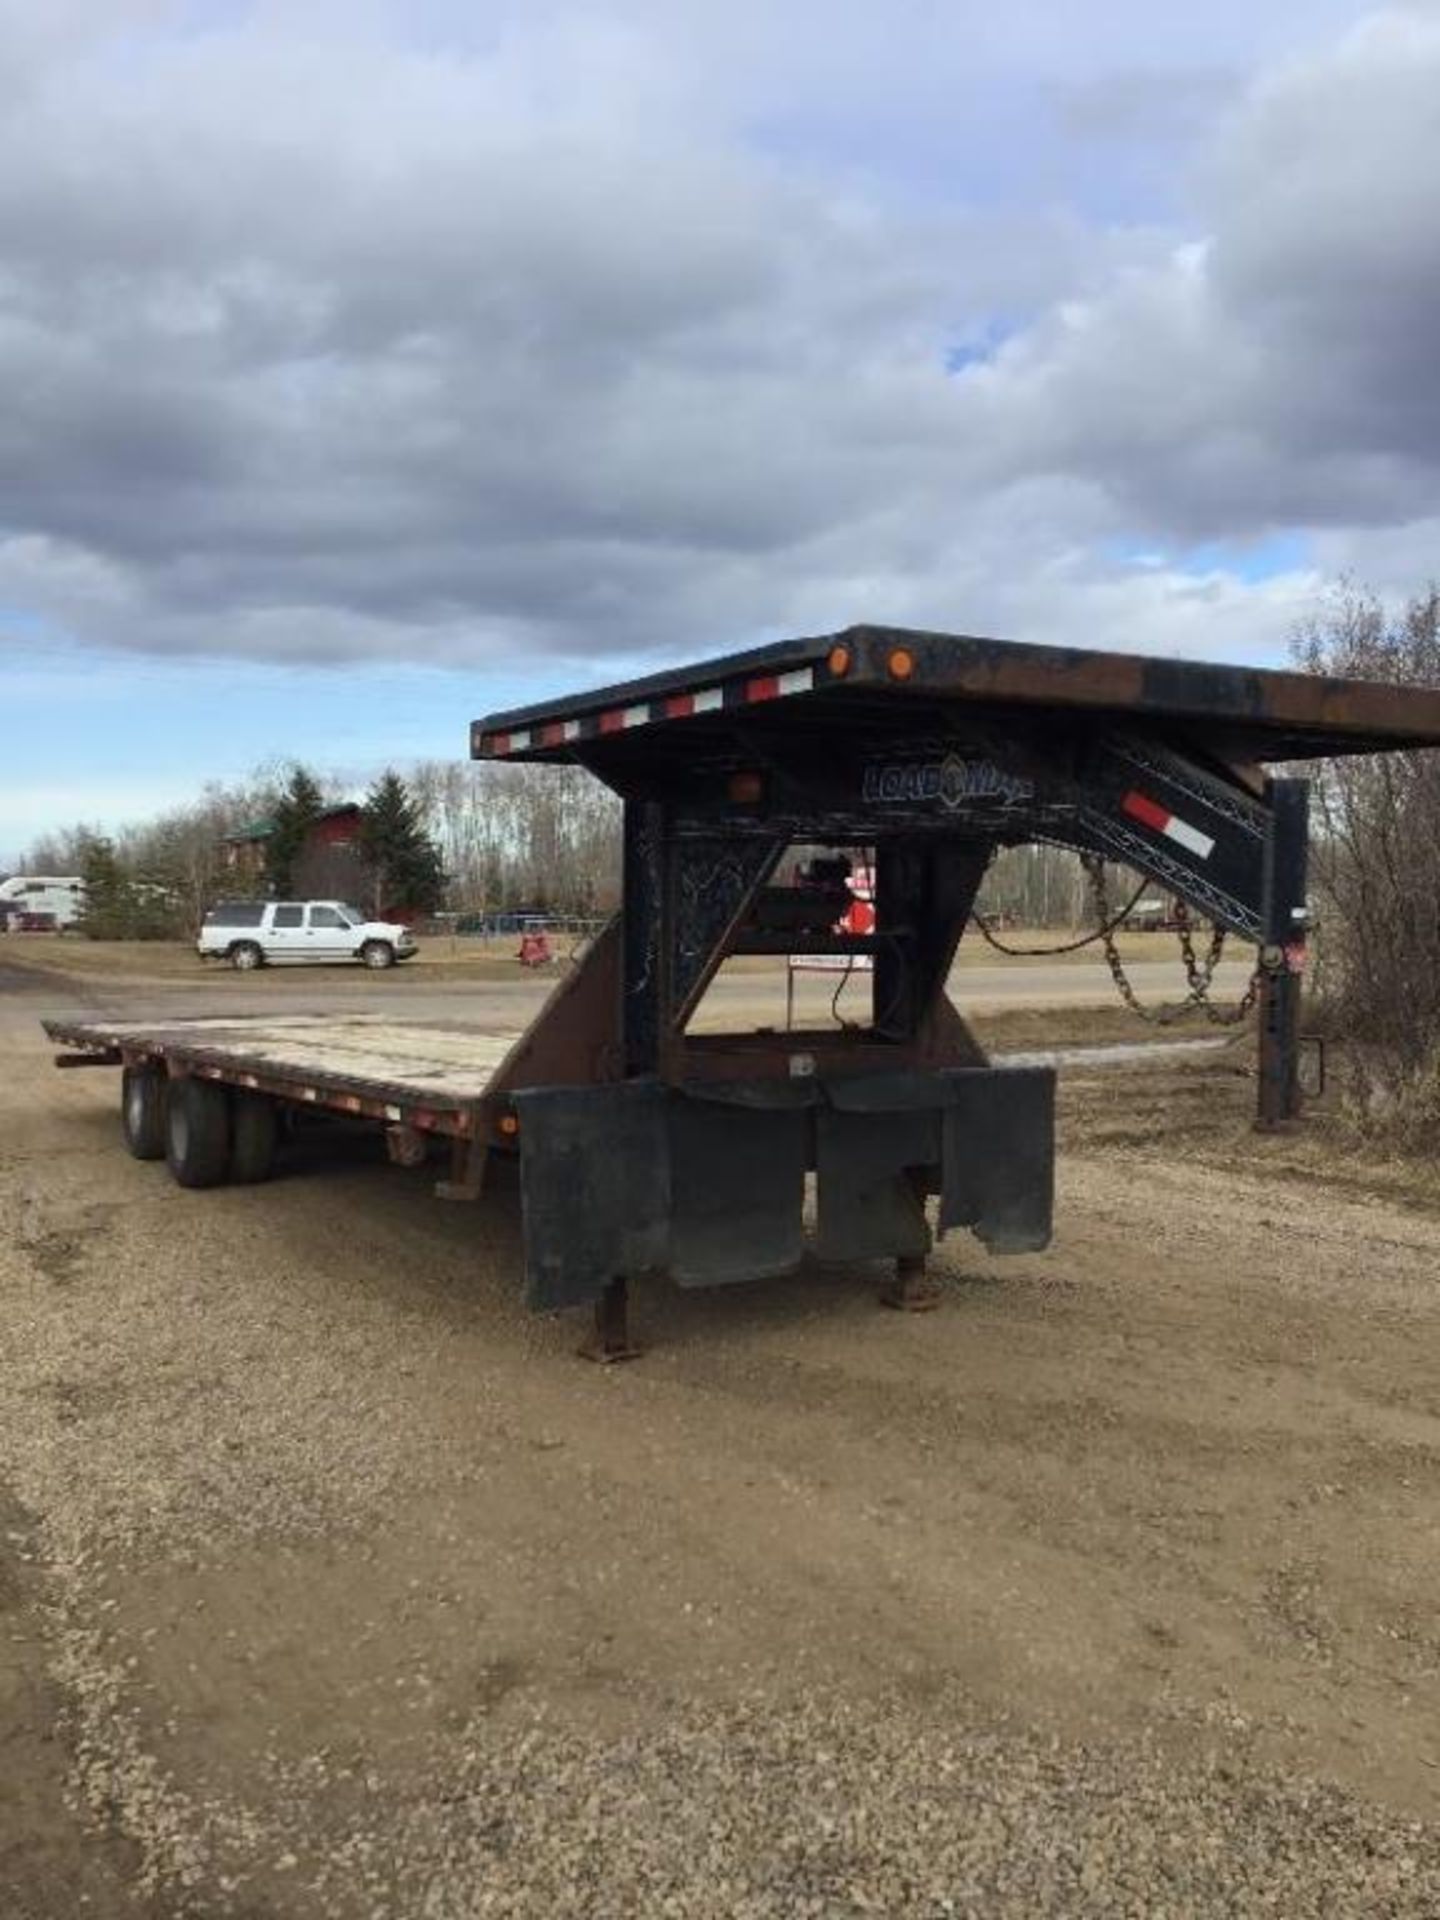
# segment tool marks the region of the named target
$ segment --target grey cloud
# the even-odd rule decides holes
[[[1219,65],[1188,68],[1125,68],[1057,89],[1057,112],[1063,129],[1080,139],[1152,142],[1168,144],[1184,141],[1207,129],[1239,90],[1244,76],[1236,69]]]
[[[1255,87],[1227,126],[1212,168],[1207,241],[1179,251],[1164,267],[1120,276],[1097,296],[1056,313],[967,380],[967,405],[983,429],[995,473],[1045,468],[1083,473],[1104,486],[1139,525],[1198,540],[1285,525],[1384,524],[1425,511],[1440,485],[1440,388],[1433,375],[1433,317],[1440,302],[1440,204],[1432,158],[1440,146],[1440,15],[1416,7],[1376,16],[1322,56],[1292,64]]]
[[[1392,420],[1364,326],[1344,319],[1320,249],[1292,231],[1290,266],[1276,273],[1266,233],[1306,215],[1260,190],[1283,153],[1321,140],[1331,66],[1317,62],[1246,104],[1216,166],[1213,239],[1178,260],[1155,233],[1091,233],[1073,215],[1008,217],[971,209],[905,213],[858,185],[765,160],[738,133],[740,85],[725,17],[713,89],[636,4],[580,36],[538,7],[457,58],[441,33],[405,47],[348,29],[349,9],[304,9],[306,32],[263,21],[231,36],[174,33],[125,63],[93,35],[37,57],[0,134],[0,603],[30,609],[90,642],[142,651],[298,659],[482,660],[517,648],[575,655],[699,649],[765,630],[885,617],[1225,651],[1274,641],[1285,596],[1112,565],[1097,543],[1143,525],[1194,538],[1329,513],[1392,516],[1425,451]],[[1332,56],[1360,85],[1391,178],[1417,134],[1386,108],[1392,60],[1382,33]],[[1340,333],[1359,360],[1348,404],[1316,409],[1301,353],[1334,353]],[[947,376],[946,348],[1039,307],[1043,313],[971,376]],[[1387,284],[1403,307],[1427,242],[1413,189]],[[827,72],[884,56],[880,41],[835,34]]]

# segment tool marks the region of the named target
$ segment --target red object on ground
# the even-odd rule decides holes
[[[544,931],[522,933],[518,959],[523,966],[535,967],[549,964],[552,957],[548,937]]]

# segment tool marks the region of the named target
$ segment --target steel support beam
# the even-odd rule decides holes
[[[1307,926],[1306,890],[1309,783],[1302,779],[1278,778],[1267,781],[1265,798],[1271,821],[1266,841],[1259,1006],[1257,1129],[1271,1132],[1297,1119],[1302,1111],[1299,1078],[1299,1018]]]

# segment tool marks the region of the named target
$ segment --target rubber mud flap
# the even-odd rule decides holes
[[[959,1070],[942,1076],[946,1087],[942,1148],[943,1181],[940,1214],[941,1231],[957,1226],[968,1226],[993,1253],[1037,1251],[1048,1245],[1052,1236],[1054,1172],[1054,1070],[1048,1067]]]
[[[727,1107],[795,1110],[815,1107],[822,1097],[819,1083],[811,1076],[788,1079],[686,1081],[681,1090],[685,1099]]]
[[[826,1102],[837,1111],[865,1114],[898,1113],[933,1111],[945,1105],[950,1097],[949,1082],[954,1076],[928,1069],[858,1074],[850,1077],[832,1076],[823,1081]],[[986,1072],[991,1069],[968,1070]]]
[[[802,1211],[813,1124],[810,1109],[748,1107],[680,1096],[672,1102],[670,1117],[671,1167],[671,1273],[684,1286],[723,1284],[787,1273],[798,1265],[803,1251]]]
[[[513,1097],[518,1116],[527,1304],[537,1312],[582,1305],[596,1300],[612,1279],[663,1269],[667,1263],[670,1186],[666,1116],[667,1094],[656,1081],[631,1081],[614,1085],[517,1091]]]
[[[930,1236],[922,1199],[907,1170],[927,1169],[931,1187],[939,1178],[943,1113],[933,1103],[930,1110],[821,1110],[816,1122],[817,1225],[816,1252],[821,1259],[833,1262],[922,1255],[929,1250]]]

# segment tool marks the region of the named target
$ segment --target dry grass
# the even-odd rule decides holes
[[[0,965],[35,969],[84,979],[193,980],[218,969],[218,963],[200,961],[189,941],[91,941],[72,935],[15,935],[0,937]],[[519,976],[518,939],[514,934],[487,939],[440,935],[420,938],[418,955],[405,966],[420,969],[428,979],[502,978]],[[972,933],[962,944],[956,964],[962,970],[980,967],[1001,967],[1023,972],[1058,964],[1100,966],[1100,951],[1094,945],[1076,952],[1029,958],[1006,958]],[[1183,990],[1183,979],[1173,935],[1123,931],[1116,939],[1122,958],[1128,962],[1176,960],[1177,993]],[[1069,937],[1056,931],[1016,929],[1003,935],[1007,945],[1063,945]],[[727,961],[727,970],[769,972],[776,964],[769,957]],[[567,935],[551,938],[558,966],[567,962],[572,947]]]

